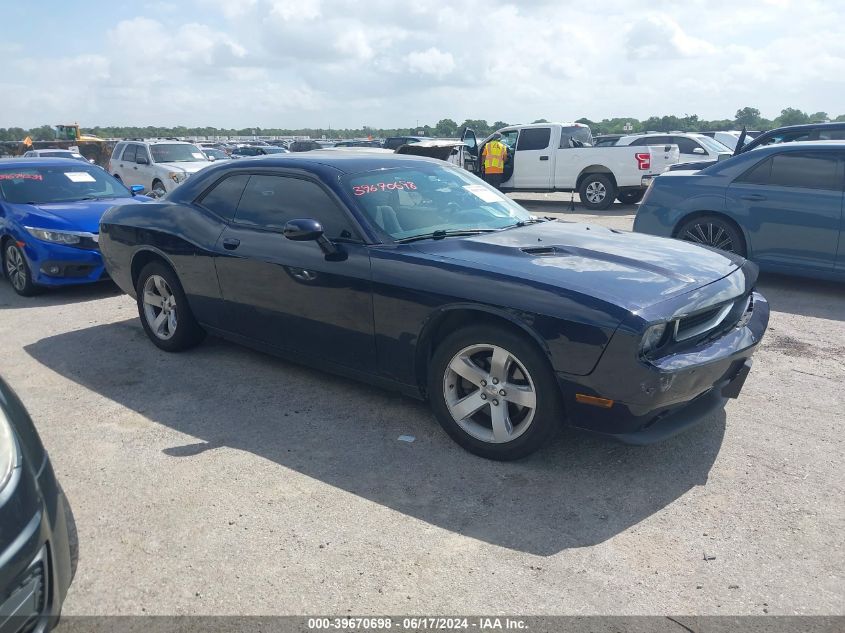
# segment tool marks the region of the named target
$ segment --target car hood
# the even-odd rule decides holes
[[[22,219],[21,223],[27,226],[46,229],[80,231],[94,233],[98,233],[100,220],[105,211],[111,207],[147,202],[152,200],[145,196],[136,196],[131,198],[114,198],[92,201],[86,201],[67,203],[56,203],[29,205],[25,204],[14,205],[20,211]]]
[[[743,259],[681,241],[606,228],[601,226],[559,221],[552,221],[466,238],[449,238],[414,243],[417,249],[428,254],[459,261],[520,278],[529,279],[572,290],[635,311],[696,289],[729,275],[742,266]]]
[[[214,163],[211,161],[197,161],[193,162],[160,163],[156,163],[156,164],[170,170],[178,172],[184,172],[190,174],[194,173]]]

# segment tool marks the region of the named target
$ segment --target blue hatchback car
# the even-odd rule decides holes
[[[105,274],[98,243],[99,220],[107,208],[127,203],[150,201],[147,197],[136,195],[141,188],[129,189],[97,166],[58,158],[27,158],[0,161],[0,261],[4,273],[17,293],[24,296],[36,294],[42,287],[54,287],[99,281]]]
[[[634,222],[634,231],[661,236],[672,237],[732,252],[755,261],[763,270],[845,281],[845,240],[843,236],[843,190],[845,186],[845,144],[841,141],[820,141],[772,145],[741,154],[702,170],[668,172],[655,179],[643,199]]]

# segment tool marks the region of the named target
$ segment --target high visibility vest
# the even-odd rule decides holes
[[[501,174],[504,170],[504,166],[507,154],[507,146],[496,140],[486,143],[482,153],[483,158],[484,172],[488,174]]]

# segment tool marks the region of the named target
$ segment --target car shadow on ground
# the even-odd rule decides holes
[[[160,352],[147,339],[137,318],[70,332],[46,338],[24,348],[34,359],[57,373],[160,424],[197,438],[196,442],[165,448],[164,453],[175,459],[191,459],[198,454],[224,446],[246,451],[308,476],[433,525],[499,546],[544,556],[605,541],[653,515],[696,486],[705,484],[726,430],[723,411],[684,434],[656,446],[632,447],[568,430],[550,445],[522,462],[492,463],[462,451],[437,425],[425,404],[399,395],[290,363],[213,338],[194,350],[179,355]],[[416,437],[412,443],[397,440],[402,434]],[[226,503],[238,503],[233,494]]]
[[[23,297],[16,294],[7,280],[0,275],[0,310],[75,304],[93,301],[122,294],[121,290],[111,280],[90,284],[46,289],[41,293],[31,297]]]
[[[758,289],[768,300],[773,311],[838,321],[845,321],[845,283],[819,280],[767,273],[761,273],[757,285]]]

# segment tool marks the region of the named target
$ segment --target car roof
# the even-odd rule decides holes
[[[780,143],[775,143],[768,145],[763,145],[753,150],[755,154],[764,150],[791,149],[799,149],[803,150],[816,149],[845,149],[845,140],[837,140],[795,141]]]
[[[796,131],[820,129],[831,128],[845,128],[845,122],[818,122],[820,123],[799,124],[774,128],[762,133],[764,134],[790,132],[788,131]]]
[[[35,167],[42,167],[57,166],[70,167],[77,170],[87,166],[93,167],[94,166],[83,162],[77,162],[69,161],[65,158],[53,157],[13,157],[11,158],[0,158],[0,168],[14,167],[17,166],[30,168]]]

